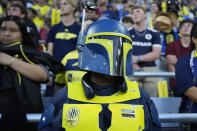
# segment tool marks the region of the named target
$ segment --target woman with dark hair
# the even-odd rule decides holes
[[[25,44],[27,44],[27,46],[29,46],[35,49],[37,49],[38,43],[36,36],[32,35],[31,34],[31,30],[29,26],[27,24],[25,20],[16,16],[9,16],[7,17],[6,17],[2,20],[0,21],[0,25],[2,25],[4,21],[5,22],[10,21],[14,21],[17,25],[22,36],[22,40],[21,42]],[[5,41],[0,41],[3,43],[5,43]],[[14,44],[9,42],[8,42],[8,44]],[[14,41],[16,40],[14,39],[13,39]]]
[[[51,71],[55,73],[61,72],[64,67],[51,56],[45,53],[42,53],[37,50],[37,45],[34,41],[34,36],[32,36],[28,29],[24,20],[16,16],[7,16],[0,21],[0,83],[0,112],[2,116],[0,120],[0,130],[4,131],[19,130],[36,130],[31,128],[26,121],[26,113],[35,113],[42,112],[42,106],[40,90],[40,83],[47,82],[49,74],[48,72]]]
[[[177,95],[182,97],[182,100],[181,105],[179,109],[179,112],[184,113],[197,113],[197,24],[194,24],[194,25],[191,31],[191,37],[190,35],[192,46],[193,46],[193,50],[191,54],[181,57],[176,64],[176,68],[175,72],[176,76],[176,81],[177,85],[176,86]],[[190,130],[197,130],[197,123],[184,123],[180,125],[182,128]]]

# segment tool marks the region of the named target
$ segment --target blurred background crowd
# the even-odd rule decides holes
[[[2,110],[6,112],[0,119],[0,130],[4,130],[8,127],[11,130],[16,130],[15,126],[28,128],[28,124],[19,124],[22,118],[26,123],[26,112],[35,113],[43,111],[41,98],[54,96],[59,89],[66,87],[68,82],[72,82],[81,79],[86,72],[78,70],[78,50],[84,41],[84,30],[90,24],[99,19],[109,18],[122,23],[129,31],[132,42],[132,58],[128,58],[131,62],[128,67],[133,66],[129,72],[141,73],[154,72],[161,73],[168,72],[173,72],[177,77],[134,77],[130,76],[125,79],[137,81],[140,87],[144,88],[151,97],[168,97],[168,95],[174,97],[178,96],[190,100],[191,104],[184,100],[181,105],[193,108],[188,110],[196,113],[197,107],[196,89],[197,69],[197,0],[0,0],[0,113],[3,114]],[[112,38],[108,39],[98,36],[90,36],[88,39],[99,39],[98,41],[102,43],[112,41],[123,43],[129,41]],[[176,67],[176,62],[182,58],[183,62]],[[122,67],[122,61],[114,65]],[[17,52],[12,53],[13,49],[12,47],[16,48]],[[37,124],[32,128],[37,129]],[[95,3],[98,8],[94,8]],[[192,106],[194,100],[195,106]],[[187,55],[187,59],[183,56]],[[11,74],[13,71],[15,75]],[[83,8],[87,6],[85,10]],[[11,119],[5,119],[6,117]]]
[[[12,4],[14,4],[18,5],[18,4],[23,7],[22,13],[24,13],[25,17],[26,17],[34,22],[40,34],[40,40],[46,40],[47,34],[50,29],[53,25],[58,23],[61,21],[60,8],[58,0],[1,0],[0,3],[0,17],[6,16],[7,15],[12,12],[16,13],[16,10],[12,10]],[[146,9],[148,14],[147,21],[148,27],[149,25],[152,29],[153,28],[151,19],[151,14],[152,14],[158,11],[167,12],[167,5],[166,0],[112,0],[98,0],[99,8],[96,12],[97,15],[93,14],[93,12],[89,11],[88,16],[89,17],[93,17],[97,18],[101,16],[103,12],[103,14],[105,14],[104,10],[109,10],[114,12],[113,14],[112,12],[110,17],[121,21],[124,16],[131,16],[131,11],[133,6],[137,5],[141,5],[142,6]],[[179,18],[178,20],[181,21],[184,19],[190,18],[196,21],[197,23],[197,2],[194,0],[178,0],[178,4],[179,8],[177,11]],[[77,2],[76,9],[74,13],[74,17],[76,21],[80,23],[82,18],[82,9],[81,4],[84,0],[78,0]],[[132,20],[127,17],[125,19],[126,23],[131,23],[132,24]]]
[[[178,58],[185,54],[189,53],[191,51],[190,44],[189,47],[184,53],[173,51],[174,47],[166,47],[171,43],[182,38],[181,43],[186,43],[190,43],[184,36],[188,36],[187,32],[190,32],[191,28],[189,31],[182,29],[182,31],[180,30],[182,26],[186,23],[192,23],[192,24],[197,22],[197,0],[130,0],[97,0],[93,1],[98,3],[98,7],[96,10],[86,9],[86,19],[93,19],[95,20],[101,17],[106,17],[114,19],[121,22],[126,26],[130,31],[135,23],[132,16],[133,14],[132,9],[136,6],[142,6],[146,13],[146,27],[157,30],[160,34],[162,48],[160,54],[155,61],[160,71],[172,72],[176,71],[174,67]],[[81,4],[85,1],[81,0],[66,0],[72,7],[65,5],[58,0],[0,0],[0,18],[9,15],[14,15],[26,19],[26,21],[32,31],[32,35],[36,37],[37,42],[39,43],[38,50],[45,52],[47,52],[55,57],[58,61],[62,61],[62,60],[67,53],[75,49],[76,49],[77,37],[81,29],[83,10]],[[55,41],[59,38],[60,40],[63,36],[68,42],[75,43],[73,47],[64,45],[59,46],[53,43],[62,43],[64,41]],[[172,91],[172,95],[175,95],[175,80],[170,79],[169,84],[169,90]],[[64,26],[69,27],[63,31],[67,33],[61,34],[62,31],[58,31],[56,30],[60,30],[57,25],[61,23],[62,20]],[[142,71],[138,69],[134,67],[134,71]],[[76,23],[76,25],[71,28],[72,23]],[[52,82],[47,85],[53,85]],[[49,97],[52,93],[49,91]],[[139,56],[138,60],[142,59]],[[57,36],[57,32],[60,32]],[[188,45],[184,46],[188,48]]]

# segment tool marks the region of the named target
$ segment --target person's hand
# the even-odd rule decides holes
[[[140,68],[138,64],[133,64],[133,71],[138,72],[142,72],[145,71],[141,68]],[[141,82],[143,82],[145,79],[145,77],[136,77],[136,81]]]
[[[8,65],[8,66],[12,65],[13,61],[14,63],[15,58],[5,53],[1,52],[0,53],[0,65]]]
[[[138,63],[137,56],[133,55],[132,56],[132,60],[133,64],[137,64]]]
[[[133,64],[133,70],[136,71],[140,70],[140,68],[138,64]]]

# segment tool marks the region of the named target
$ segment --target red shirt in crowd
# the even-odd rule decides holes
[[[192,46],[191,45],[188,47],[186,47],[182,46],[180,39],[177,40],[173,42],[168,44],[166,48],[166,56],[169,55],[175,55],[177,58],[178,59],[183,56],[186,55],[190,54],[192,50]],[[176,84],[175,78],[171,78],[170,80],[170,84],[171,88],[174,88],[175,90]]]

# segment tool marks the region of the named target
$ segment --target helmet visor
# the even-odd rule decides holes
[[[119,36],[107,35],[104,35],[100,36],[95,36],[89,37],[87,42],[85,43],[88,44],[94,44],[96,43],[102,45],[108,53],[109,59],[109,60],[110,66],[109,64],[110,70],[110,75],[117,76],[123,76],[125,75],[126,61],[128,53],[132,48],[131,41],[125,38]],[[130,62],[132,62],[131,60]],[[124,49],[125,48],[127,49]]]

